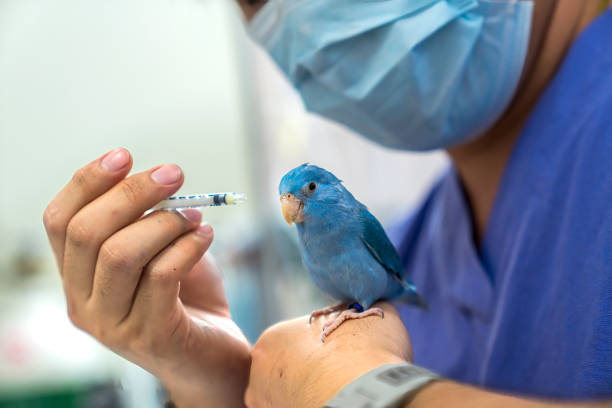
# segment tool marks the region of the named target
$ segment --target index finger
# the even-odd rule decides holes
[[[76,171],[71,180],[57,195],[46,208],[43,215],[43,223],[47,232],[48,238],[56,258],[61,274],[62,270],[65,241],[67,226],[72,217],[83,207],[107,191],[124,178],[130,170],[132,165],[132,158],[128,151],[122,148],[117,148],[107,153]]]

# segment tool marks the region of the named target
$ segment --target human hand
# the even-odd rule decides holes
[[[245,398],[248,407],[321,407],[340,391],[343,387],[361,375],[381,365],[412,360],[412,351],[409,336],[395,308],[387,303],[378,304],[385,312],[384,320],[376,316],[345,322],[322,344],[320,337],[322,326],[326,321],[336,317],[337,313],[313,320],[312,325],[308,324],[308,316],[280,323],[266,330],[253,348],[250,378]]]
[[[48,237],[57,261],[68,305],[68,314],[73,323],[119,354],[156,375],[168,389],[174,401],[180,406],[200,406],[204,402],[212,406],[242,406],[250,361],[248,342],[231,319],[219,274],[208,256],[202,257],[214,238],[211,226],[200,226],[201,214],[196,210],[187,210],[182,213],[160,211],[142,216],[145,211],[178,190],[183,182],[183,174],[176,165],[164,165],[126,177],[132,166],[131,155],[124,149],[116,149],[80,169],[46,208],[43,218]]]

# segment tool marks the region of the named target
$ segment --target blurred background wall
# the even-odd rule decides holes
[[[281,217],[276,185],[286,171],[306,161],[323,166],[333,172],[387,225],[410,211],[447,162],[442,153],[412,154],[383,149],[324,119],[305,113],[300,99],[267,56],[247,38],[237,7],[225,0],[0,0],[0,275],[0,406],[157,406],[161,398],[154,379],[142,370],[118,358],[69,324],[57,271],[41,222],[45,206],[78,168],[116,146],[128,147],[134,158],[134,172],[167,162],[178,163],[187,175],[181,193],[228,191],[246,192],[250,198],[246,206],[204,209],[204,218],[215,227],[215,241],[211,249],[221,266],[233,316],[252,342],[272,322],[302,314],[329,302],[312,285],[301,264],[295,245],[296,231],[285,224]]]

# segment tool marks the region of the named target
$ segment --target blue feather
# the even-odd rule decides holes
[[[291,170],[283,177],[279,186],[279,194],[291,194],[303,203],[303,221],[296,223],[298,231],[303,261],[313,280],[320,289],[338,300],[345,302],[357,302],[367,309],[376,301],[400,298],[426,308],[425,303],[417,291],[413,283],[403,278],[401,261],[397,253],[377,219],[342,185],[342,181],[326,170],[313,165],[304,164]],[[316,189],[311,190],[311,183],[315,183]]]

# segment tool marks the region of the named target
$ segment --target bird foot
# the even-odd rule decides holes
[[[309,320],[309,324],[312,322],[313,318],[314,318],[332,313],[346,308],[346,303],[341,303],[336,305],[321,309],[316,310],[311,313]]]
[[[384,319],[384,311],[380,308],[374,307],[369,309],[362,312],[357,312],[350,310],[346,310],[339,315],[336,319],[326,322],[323,326],[321,337],[321,341],[324,343],[326,338],[334,331],[343,323],[348,320],[364,318],[370,316],[379,316]]]

